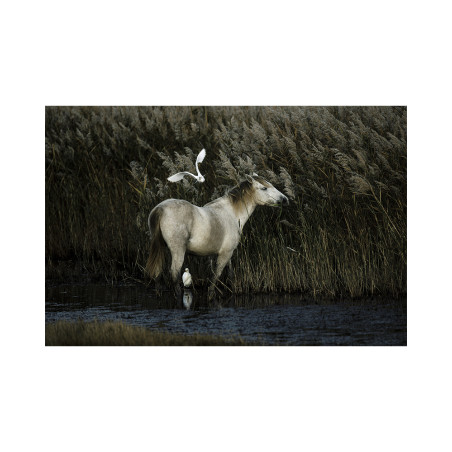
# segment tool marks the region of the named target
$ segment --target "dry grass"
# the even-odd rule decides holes
[[[404,295],[406,291],[407,227],[407,180],[406,107],[46,107],[46,266],[48,278],[63,275],[58,262],[71,260],[83,273],[99,276],[110,281],[128,278],[145,279],[143,268],[149,251],[147,217],[151,209],[161,201],[170,197],[182,198],[201,206],[222,194],[253,171],[266,178],[290,198],[290,207],[283,209],[258,208],[245,227],[242,241],[233,257],[235,275],[224,283],[235,292],[262,291],[300,291],[315,296]],[[197,154],[205,146],[208,155],[200,166],[207,182],[195,185],[191,178],[175,184],[167,183],[166,177],[181,170],[195,171],[193,165]],[[208,259],[187,257],[186,265],[202,285],[201,275],[211,274]]]
[[[109,321],[103,322],[85,322],[81,321],[75,322],[60,321],[55,323],[47,323],[45,331],[45,340],[46,346],[167,346],[204,346],[211,345],[215,346],[246,345],[252,345],[239,338],[227,338],[219,336],[215,336],[196,334],[192,335],[176,334],[165,332],[151,331],[141,327],[133,326],[120,322],[113,322]]]

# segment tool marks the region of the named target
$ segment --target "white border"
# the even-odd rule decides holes
[[[2,107],[4,174],[2,181],[3,239],[2,274],[8,288],[3,300],[2,353],[2,450],[122,450],[156,446],[155,450],[300,450],[379,450],[446,449],[451,442],[442,406],[450,406],[449,333],[450,296],[443,285],[449,274],[450,234],[448,187],[450,168],[449,110],[451,73],[447,64],[451,32],[443,1],[432,1],[428,6],[404,1],[251,2],[242,0],[217,5],[207,1],[111,2],[89,0],[76,2],[20,2],[3,6],[1,36],[3,44]],[[44,105],[409,105],[409,347],[303,348],[44,348],[44,291]]]

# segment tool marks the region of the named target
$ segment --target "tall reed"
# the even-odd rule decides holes
[[[290,207],[282,209],[258,208],[245,227],[241,242],[233,257],[234,275],[222,278],[224,290],[237,292],[260,291],[301,291],[316,296],[361,296],[371,294],[398,296],[406,293],[407,225],[407,112],[405,107],[46,107],[46,268],[48,277],[66,277],[67,273],[58,273],[62,263],[72,262],[71,272],[95,274],[109,280],[135,279],[146,281],[143,271],[149,248],[147,217],[152,207],[168,197],[182,198],[201,206],[219,196],[249,173],[255,172],[266,178],[290,198]],[[208,154],[201,167],[207,182],[195,185],[190,178],[173,185],[165,180],[168,176],[180,170],[194,171],[195,156],[204,146]],[[201,286],[205,281],[200,276],[210,274],[209,259],[186,256],[191,271]]]

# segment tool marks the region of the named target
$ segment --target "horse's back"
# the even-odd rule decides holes
[[[169,208],[180,208],[184,207],[188,208],[193,207],[197,207],[185,200],[179,199],[170,198],[163,201],[158,204],[155,208],[159,208],[158,207],[166,209]]]
[[[155,206],[150,215],[152,218],[153,212],[159,212],[160,222],[160,226],[163,231],[179,233],[183,230],[188,230],[192,225],[194,218],[196,206],[193,205],[187,201],[178,199],[168,199]]]

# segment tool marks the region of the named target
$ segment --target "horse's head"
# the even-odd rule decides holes
[[[247,181],[251,184],[252,188],[254,191],[254,198],[255,202],[259,205],[268,205],[273,206],[284,205],[288,205],[289,201],[287,197],[275,188],[272,184],[256,174],[253,174],[253,176],[246,176]]]

